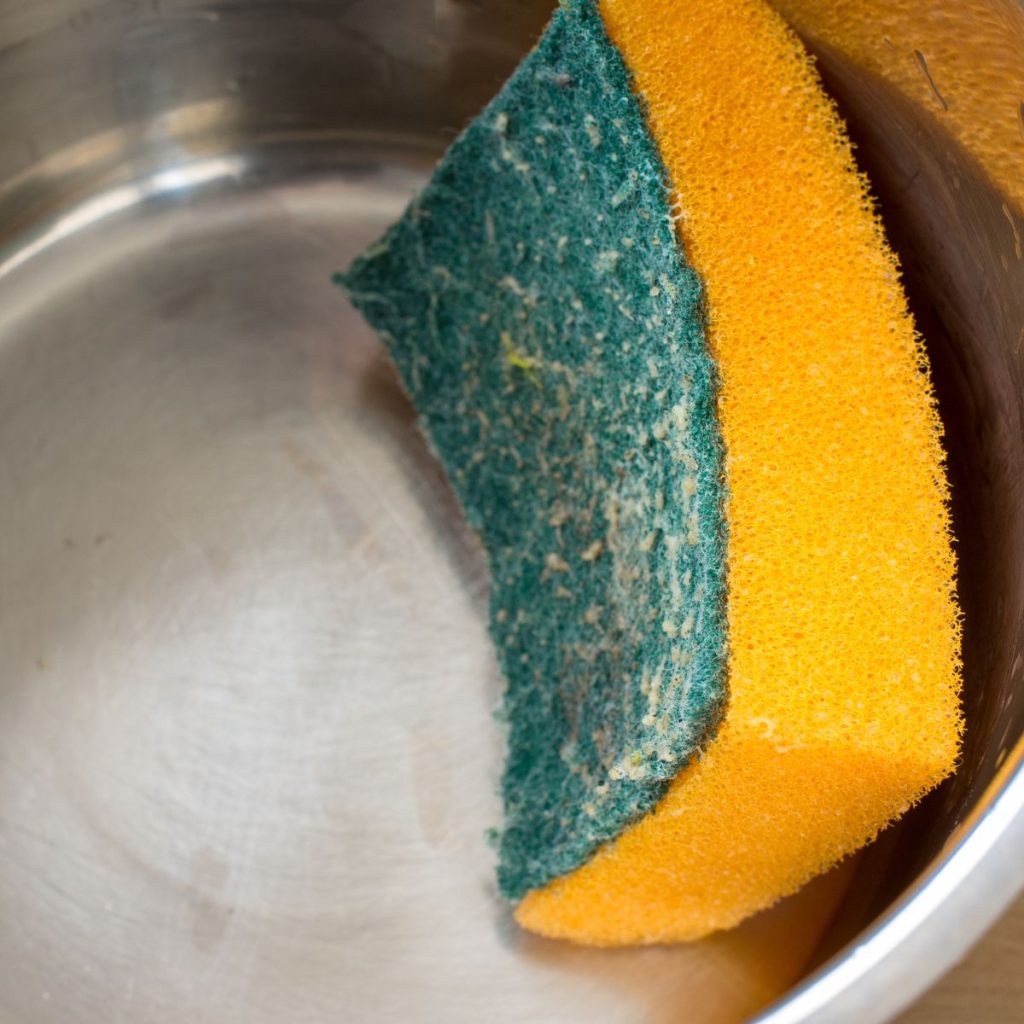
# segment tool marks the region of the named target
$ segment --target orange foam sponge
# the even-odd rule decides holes
[[[672,782],[658,806],[580,868],[528,894],[516,910],[519,923],[534,931],[590,943],[615,944],[694,939],[770,905],[866,842],[955,768],[961,735],[959,634],[941,433],[923,352],[900,288],[898,272],[840,123],[802,47],[779,18],[758,0],[601,0],[599,6],[610,35],[626,60],[675,190],[680,240],[706,288],[709,344],[720,371],[719,419],[726,450],[729,539],[727,564],[730,704],[716,738]]]

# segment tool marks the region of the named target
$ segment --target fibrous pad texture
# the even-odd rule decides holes
[[[599,847],[652,809],[716,724],[725,698],[725,556],[721,442],[715,415],[716,378],[704,341],[700,285],[675,237],[665,170],[618,52],[593,5],[577,1],[560,7],[541,42],[494,101],[452,146],[431,181],[394,228],[338,279],[383,338],[488,557],[492,579],[491,629],[508,690],[503,705],[509,728],[498,880],[504,895],[517,898],[584,864]]]
[[[680,241],[705,286],[709,344],[721,377],[719,418],[727,455],[729,708],[713,743],[677,777],[656,809],[574,872],[527,896],[516,913],[520,923],[541,933],[603,944],[689,939],[732,924],[770,904],[865,842],[953,770],[959,751],[959,629],[940,430],[923,354],[901,293],[897,272],[843,131],[798,41],[760,0],[601,0],[600,11],[646,105],[651,130],[674,187]]]

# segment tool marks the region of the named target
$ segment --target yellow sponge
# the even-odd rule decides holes
[[[600,0],[601,14],[647,105],[651,130],[676,190],[680,239],[707,292],[709,342],[721,375],[720,413],[729,497],[728,605],[730,703],[724,723],[706,751],[678,775],[657,808],[575,871],[526,896],[516,911],[519,923],[536,932],[604,945],[691,939],[733,924],[782,897],[862,844],[952,771],[960,748],[959,629],[940,430],[923,355],[898,282],[898,273],[842,128],[799,42],[761,0]]]

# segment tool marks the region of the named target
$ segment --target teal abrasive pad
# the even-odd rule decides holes
[[[541,41],[494,100],[450,148],[431,180],[397,224],[337,279],[384,341],[472,525],[486,548],[491,573],[490,626],[505,681],[508,752],[502,787],[506,819],[500,833],[499,886],[512,899],[580,866],[604,843],[653,807],[671,779],[711,735],[725,703],[725,549],[721,442],[715,417],[716,375],[704,341],[700,284],[676,241],[665,172],[621,59],[592,4],[577,0],[562,4]]]

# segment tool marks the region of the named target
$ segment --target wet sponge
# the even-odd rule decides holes
[[[622,63],[593,5],[577,1],[561,8],[541,42],[494,101],[454,144],[425,189],[390,233],[338,278],[371,323],[381,332],[465,509],[487,550],[492,578],[491,629],[507,685],[504,711],[510,725],[498,878],[503,892],[514,899],[576,868],[654,805],[718,720],[724,699],[725,618],[722,452],[715,412],[715,373],[704,343],[700,287],[674,236],[665,171]]]
[[[899,286],[897,270],[838,120],[797,40],[760,0],[602,0],[600,10],[646,104],[651,131],[673,182],[681,242],[706,288],[709,343],[721,374],[720,421],[727,452],[728,528],[729,709],[714,743],[675,779],[658,808],[573,873],[526,897],[516,913],[522,925],[545,934],[604,944],[690,939],[732,924],[781,897],[868,840],[953,769],[959,750],[959,631],[940,432],[924,357]]]

